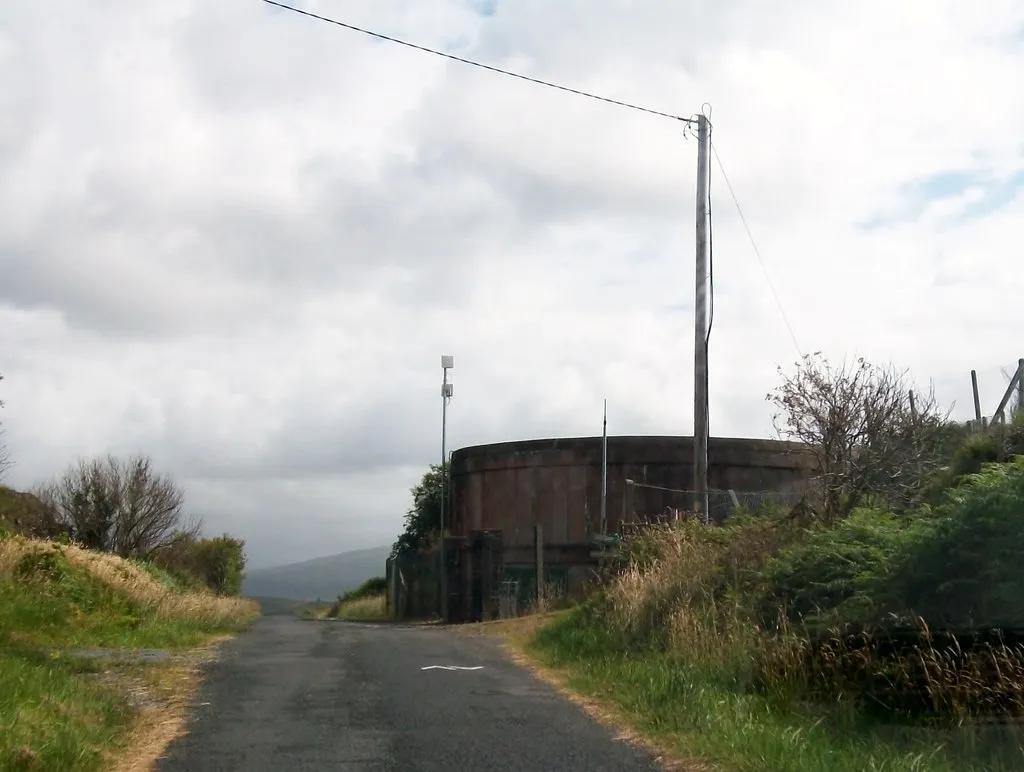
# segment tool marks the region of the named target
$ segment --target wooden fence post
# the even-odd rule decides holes
[[[542,525],[538,522],[535,526],[534,540],[535,544],[535,600],[538,605],[541,603],[543,590],[544,574],[543,537]]]

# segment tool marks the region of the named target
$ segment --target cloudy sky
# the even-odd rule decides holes
[[[413,483],[440,454],[440,354],[457,357],[449,424],[451,447],[522,438],[600,433],[601,399],[608,397],[611,433],[691,432],[695,144],[678,123],[542,88],[372,39],[255,1],[7,0],[0,11],[0,391],[13,485],[27,488],[84,454],[144,451],[180,480],[208,528],[246,537],[252,565],[276,564],[393,541]],[[675,114],[691,115],[710,102],[714,141],[798,343],[789,332],[717,166],[713,167],[715,310],[710,379],[713,435],[765,437],[772,429],[764,395],[803,349],[908,366],[963,418],[971,412],[970,369],[978,369],[985,410],[991,413],[1024,346],[1021,330],[1024,226],[1024,5],[1018,1],[888,0],[689,0],[295,0],[304,9],[488,63]]]

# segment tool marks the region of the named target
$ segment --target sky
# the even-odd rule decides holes
[[[28,489],[85,455],[145,453],[178,481],[209,532],[243,536],[253,568],[393,542],[410,502],[409,489],[441,454],[440,356],[455,356],[448,448],[518,439],[600,434],[603,399],[608,398],[610,434],[689,434],[692,426],[696,142],[680,123],[526,83],[374,39],[253,0],[7,1],[0,10],[0,399],[12,467],[5,482]],[[1024,69],[1024,3],[988,0],[970,7],[952,1],[658,0],[294,0],[306,10],[502,68],[685,117],[710,109],[713,142],[740,209],[716,161],[712,165],[714,321],[710,347],[711,432],[715,436],[771,437],[771,410],[764,397],[804,352],[890,363],[909,370],[961,419],[973,414],[969,370],[978,370],[984,412],[991,414],[1024,348],[1021,336],[1024,224],[1024,91],[1014,85]]]

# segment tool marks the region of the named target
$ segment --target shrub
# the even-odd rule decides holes
[[[954,477],[962,477],[978,473],[986,463],[1003,461],[1005,457],[1003,444],[995,433],[980,433],[967,436],[955,452],[952,469]]]
[[[202,586],[220,595],[238,595],[241,590],[245,564],[244,541],[228,535],[212,538],[197,538],[187,533],[177,535],[169,544],[154,555],[153,562],[186,586]]]
[[[387,593],[387,581],[386,577],[374,577],[366,580],[356,588],[346,592],[338,597],[340,602],[347,602],[357,600],[368,597]]]
[[[830,528],[816,528],[808,531],[807,538],[784,549],[766,565],[759,592],[757,604],[763,622],[778,624],[780,612],[789,622],[800,621],[816,625],[870,618],[880,602],[879,595],[886,591],[886,578],[893,561],[908,548],[924,538],[931,524],[931,519],[923,515],[901,516],[875,510],[860,509],[854,512],[849,519]]]
[[[210,589],[220,595],[238,595],[241,591],[242,582],[245,564],[244,541],[225,534],[219,537],[202,539],[197,541],[194,548],[193,569],[196,576]]]
[[[1009,463],[986,465],[979,473],[969,476],[962,485],[949,493],[947,501],[937,509],[934,528],[923,541],[905,545],[886,581],[892,594],[889,613],[921,615],[930,625],[963,628],[995,627],[1018,628],[1024,625],[1024,576],[1020,563],[1024,548],[1024,456]]]

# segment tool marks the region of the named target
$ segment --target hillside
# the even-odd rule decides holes
[[[0,534],[0,727],[0,770],[119,770],[126,758],[133,765],[153,758],[183,725],[184,705],[195,684],[195,670],[211,650],[195,649],[244,628],[260,611],[254,602],[185,588],[171,576],[150,565],[76,547]]]
[[[42,520],[43,507],[41,502],[34,494],[18,491],[0,484],[0,529],[6,528],[21,532],[34,531]]]
[[[307,601],[332,599],[359,586],[367,579],[385,574],[386,559],[390,553],[390,547],[376,547],[356,550],[288,565],[248,571],[243,584],[242,592],[246,597],[283,598]]]

